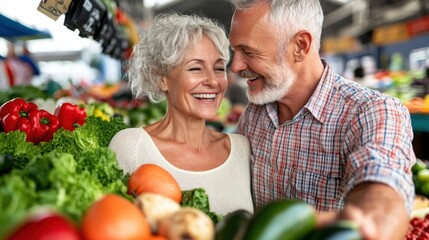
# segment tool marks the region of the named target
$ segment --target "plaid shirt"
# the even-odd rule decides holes
[[[412,179],[411,167],[415,160],[412,144],[413,134],[408,110],[396,99],[363,87],[352,81],[345,79],[334,72],[325,61],[325,69],[321,79],[314,93],[307,103],[293,119],[279,125],[276,103],[261,105],[249,104],[238,124],[236,131],[248,137],[251,143],[252,153],[251,159],[254,202],[256,209],[275,199],[290,198],[303,200],[320,210],[329,211],[338,211],[343,208],[347,193],[357,184],[367,181],[384,183],[394,188],[406,200],[407,208],[411,212],[415,194]]]

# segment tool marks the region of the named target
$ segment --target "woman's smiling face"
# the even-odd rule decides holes
[[[166,92],[168,103],[168,113],[173,116],[177,114],[199,119],[212,119],[216,116],[217,110],[220,105],[224,95],[227,85],[226,70],[226,63],[221,54],[216,48],[212,41],[207,37],[203,36],[196,44],[190,47],[182,63],[174,68],[170,74],[163,79],[163,83],[168,91]]]

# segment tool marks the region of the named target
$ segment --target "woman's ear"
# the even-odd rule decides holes
[[[308,31],[304,30],[299,32],[294,36],[294,42],[295,46],[294,53],[294,57],[296,62],[300,62],[304,60],[308,54],[311,48],[313,39],[312,35]]]
[[[166,84],[166,79],[167,78],[163,77],[160,83],[160,89],[164,92],[168,91],[167,82]]]

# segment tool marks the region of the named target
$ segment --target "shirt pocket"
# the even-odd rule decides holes
[[[344,198],[341,196],[344,188],[341,183],[341,178],[330,174],[326,174],[304,171],[291,170],[289,174],[290,181],[289,190],[284,193],[290,192],[290,196],[285,197],[300,199],[316,207],[317,210],[330,211],[340,210],[344,204]]]

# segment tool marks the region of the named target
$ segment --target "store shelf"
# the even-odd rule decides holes
[[[411,121],[414,133],[415,132],[428,132],[429,134],[429,114],[411,114]]]

